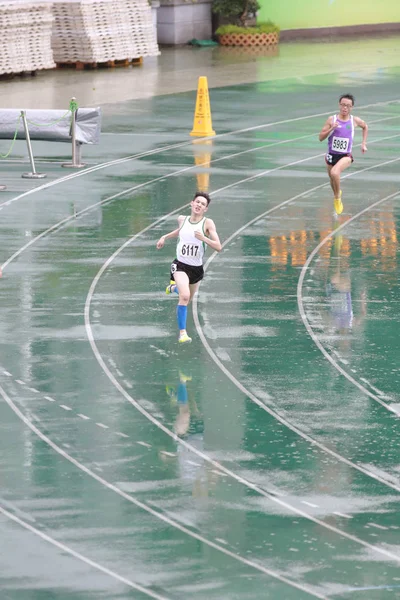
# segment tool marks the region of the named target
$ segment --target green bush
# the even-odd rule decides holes
[[[255,14],[260,7],[260,5],[257,0],[213,0],[212,8],[213,12],[231,21],[244,25],[247,17],[250,13]]]
[[[259,33],[279,33],[280,29],[277,25],[269,21],[265,23],[261,23],[256,26],[248,27],[242,27],[234,25],[224,25],[219,27],[216,31],[216,35],[232,34],[236,33],[240,33],[249,35]]]

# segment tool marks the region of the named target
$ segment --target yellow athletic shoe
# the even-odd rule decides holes
[[[336,214],[340,215],[343,211],[343,204],[341,199],[342,197],[342,192],[340,189],[340,193],[339,197],[334,199],[334,207]]]
[[[179,374],[180,382],[185,383],[192,380],[192,377],[190,376],[188,376],[181,372],[179,372]]]
[[[165,288],[167,289],[165,290],[167,295],[174,293],[175,289],[174,291],[172,291],[172,287],[177,285],[176,284],[174,281],[171,281],[169,285]]]
[[[190,343],[192,342],[192,338],[190,338],[186,332],[179,336],[178,342],[181,343]]]
[[[177,396],[175,388],[172,387],[167,385],[166,388],[166,392],[170,399],[171,403],[171,405],[173,405],[177,403]]]

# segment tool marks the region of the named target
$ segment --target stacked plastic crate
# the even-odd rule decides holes
[[[150,56],[154,56],[160,54],[157,42],[157,35],[154,26],[153,17],[148,0],[126,0],[124,9],[126,13],[126,17],[130,27],[130,33],[131,53],[130,58]]]
[[[55,19],[53,27],[52,46],[56,63],[102,63],[111,61],[131,59],[146,56],[157,55],[159,52],[152,20],[151,8],[147,0],[87,0],[77,1],[56,1],[53,6],[53,12]]]
[[[2,33],[0,40],[0,75],[27,72],[32,72],[42,69],[49,69],[55,67],[51,45],[51,39],[53,18],[51,6],[48,2],[25,2],[18,0],[11,2],[0,2],[0,26]]]

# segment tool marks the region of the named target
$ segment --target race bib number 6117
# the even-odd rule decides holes
[[[183,256],[185,256],[196,257],[198,253],[199,247],[198,245],[192,244],[183,244],[182,247],[181,252]]]

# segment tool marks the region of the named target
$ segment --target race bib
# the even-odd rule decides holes
[[[332,142],[332,150],[336,151],[340,153],[346,153],[348,148],[349,143],[349,139],[347,138],[343,138],[334,136]]]
[[[183,256],[193,257],[197,257],[198,252],[199,250],[199,246],[195,244],[183,244],[181,250],[182,257]]]

